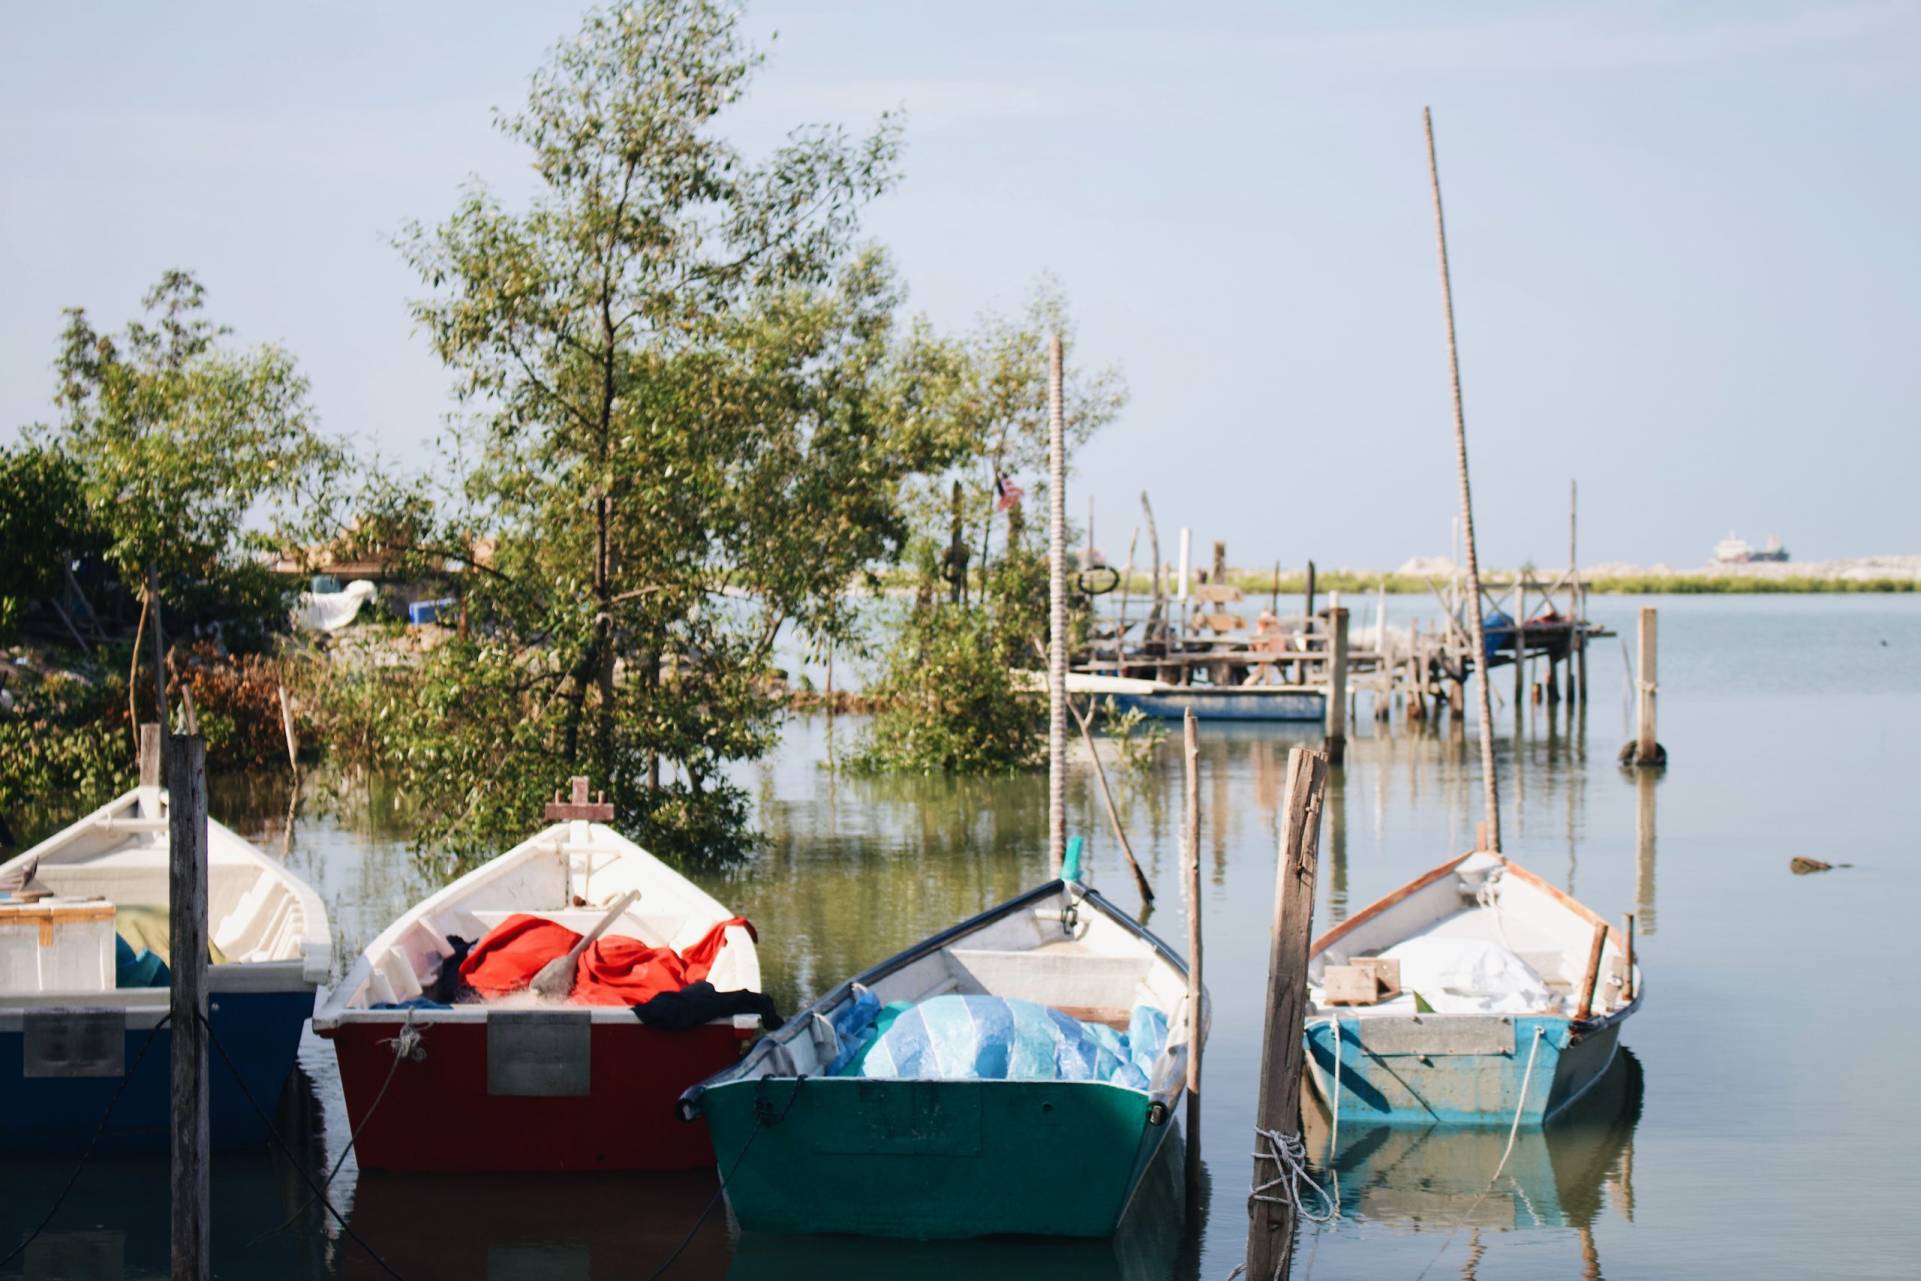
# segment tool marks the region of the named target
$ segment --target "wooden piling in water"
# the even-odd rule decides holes
[[[1297,1141],[1300,1133],[1300,1080],[1305,1058],[1303,1035],[1307,995],[1307,966],[1318,859],[1321,814],[1327,781],[1327,758],[1297,746],[1289,752],[1278,857],[1261,1062],[1253,1184],[1256,1188],[1287,1176],[1273,1158],[1269,1133]],[[1294,1223],[1291,1201],[1282,1195],[1251,1199],[1246,1259],[1250,1278],[1285,1278],[1290,1270]]]
[[[1191,708],[1184,713],[1185,817],[1183,836],[1183,883],[1188,925],[1188,950],[1187,1033],[1185,1191],[1189,1215],[1198,1214],[1202,1179],[1200,1101],[1203,1010],[1200,844],[1200,799],[1197,731],[1195,717]]]
[[[208,851],[204,740],[198,735],[173,736],[167,754],[169,817],[169,876],[171,1087],[171,1281],[206,1281],[210,1276],[209,1094],[206,1018]]]
[[[1651,604],[1641,608],[1641,661],[1638,672],[1641,695],[1637,701],[1637,715],[1635,719],[1635,764],[1667,764],[1667,754],[1654,734],[1654,694],[1660,686],[1660,679],[1656,673],[1656,634],[1659,619]]]
[[[1347,717],[1347,664],[1348,612],[1338,601],[1338,592],[1330,596],[1329,614],[1330,638],[1324,733],[1326,754],[1330,762],[1338,764],[1343,760]]]

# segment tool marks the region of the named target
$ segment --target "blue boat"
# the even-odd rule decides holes
[[[1310,995],[1315,1007],[1304,1032],[1313,1089],[1345,1124],[1367,1122],[1429,1126],[1539,1124],[1552,1120],[1588,1093],[1615,1060],[1622,1023],[1639,1008],[1642,992],[1629,937],[1554,886],[1497,854],[1479,852],[1449,860],[1391,893],[1316,939],[1309,964]]]
[[[98,1146],[107,1151],[164,1151],[169,1143],[171,1029],[160,1025],[169,1008],[167,919],[169,848],[166,792],[157,787],[137,787],[0,867],[0,923],[0,1139],[10,1151],[78,1151],[107,1117]],[[294,1064],[301,1033],[331,967],[331,935],[325,909],[312,887],[223,825],[208,821],[209,1025],[219,1048],[210,1052],[210,1130],[217,1147],[264,1142],[268,1128],[258,1109],[271,1114]]]
[[[1094,673],[1072,672],[1067,677],[1068,693],[1112,701],[1121,711],[1136,710],[1151,718],[1180,720],[1191,709],[1199,720],[1230,720],[1268,722],[1321,722],[1325,716],[1325,694],[1318,690],[1300,686],[1264,685],[1175,685],[1159,681]]]

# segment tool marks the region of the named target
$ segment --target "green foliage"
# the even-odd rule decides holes
[[[855,771],[978,774],[1031,768],[1046,761],[1046,699],[1016,688],[1007,655],[1020,639],[1002,627],[994,611],[964,604],[938,603],[918,607],[895,639],[883,678],[872,691],[881,701],[867,741],[849,763]]]
[[[461,575],[473,637],[436,653],[414,676],[417,715],[390,719],[388,747],[435,820],[426,839],[435,847],[475,855],[525,831],[542,798],[574,772],[607,789],[623,826],[664,854],[702,857],[744,847],[745,800],[719,776],[726,762],[758,756],[772,744],[779,706],[765,678],[776,631],[790,623],[813,635],[840,635],[850,624],[837,604],[849,579],[897,554],[907,535],[906,481],[950,462],[955,450],[927,386],[940,354],[895,331],[898,290],[881,255],[855,246],[858,209],[891,182],[897,134],[890,122],[859,142],[832,128],[801,127],[763,159],[742,154],[718,123],[743,93],[760,56],[742,43],[736,9],[700,0],[654,0],[590,15],[534,78],[525,109],[499,120],[505,134],[528,147],[538,187],[528,208],[513,211],[477,185],[439,228],[412,227],[401,246],[431,291],[414,309],[467,402],[459,493],[418,552],[472,562],[477,541],[492,547]],[[395,511],[406,496],[390,490],[374,507]]]
[[[8,686],[16,704],[10,713],[0,714],[0,815],[47,806],[56,796],[63,810],[85,812],[133,783],[135,759],[128,727],[125,682],[112,677],[95,680],[57,673],[33,684]]]
[[[55,595],[64,585],[63,565],[102,546],[86,505],[80,469],[73,460],[51,449],[32,444],[0,449],[0,642],[10,641],[19,617],[31,603]]]
[[[291,526],[314,521],[327,507],[326,496],[343,460],[339,450],[312,429],[307,384],[286,352],[270,345],[242,352],[221,343],[226,331],[204,318],[204,290],[188,273],[167,272],[143,301],[149,316],[129,323],[117,336],[98,332],[81,308],[69,309],[55,365],[62,422],[33,432],[38,443],[70,460],[106,558],[129,588],[138,591],[151,575],[159,580],[163,598],[243,614],[259,631],[284,621],[285,595],[247,552],[276,544],[256,527],[263,521]]]

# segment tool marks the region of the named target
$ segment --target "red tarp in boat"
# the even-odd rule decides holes
[[[604,935],[581,954],[570,1001],[582,1004],[633,1006],[666,992],[676,992],[706,977],[725,941],[724,932],[729,926],[742,925],[753,935],[753,927],[745,918],[735,917],[717,924],[682,954],[669,947],[653,947],[629,936]],[[583,936],[564,925],[528,914],[516,914],[505,919],[474,946],[459,969],[470,986],[484,996],[498,997],[523,989],[546,963],[567,953]]]

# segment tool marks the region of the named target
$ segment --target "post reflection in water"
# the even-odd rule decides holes
[[[1637,933],[1651,937],[1656,933],[1655,875],[1656,869],[1656,789],[1661,770],[1644,768],[1635,770],[1636,804],[1636,852],[1635,897],[1637,908]]]

